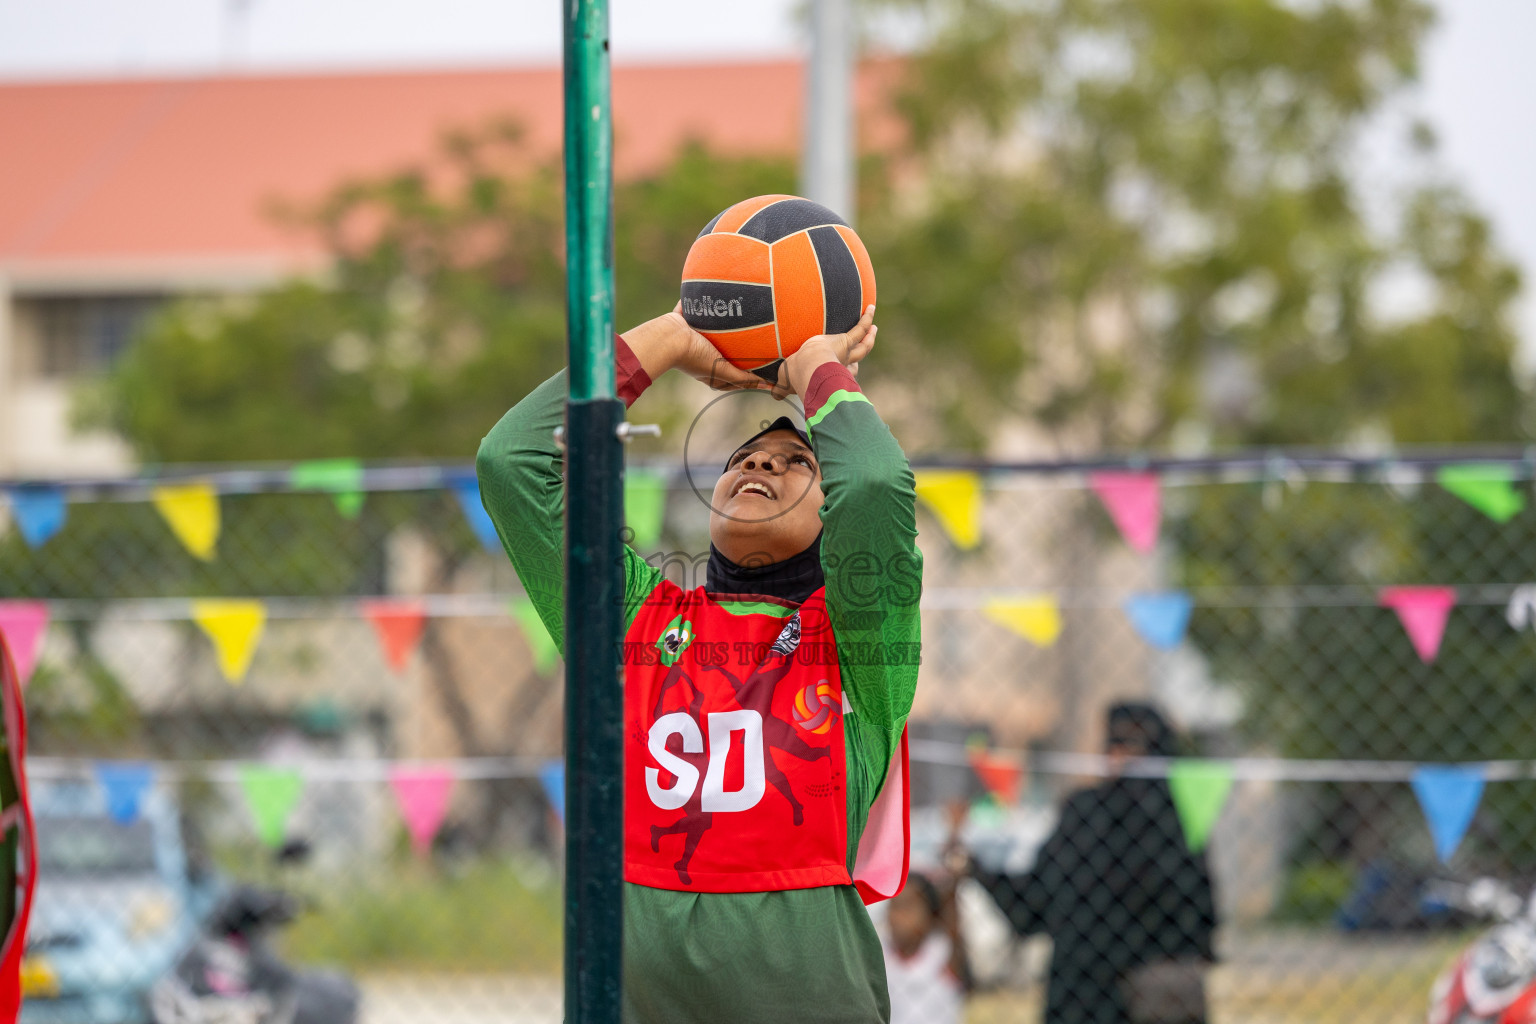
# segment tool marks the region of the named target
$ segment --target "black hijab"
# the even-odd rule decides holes
[[[1137,733],[1145,739],[1145,756],[1158,757],[1173,757],[1179,754],[1177,735],[1168,721],[1154,705],[1142,702],[1121,702],[1110,706],[1107,715],[1107,735],[1111,736],[1128,731]]]

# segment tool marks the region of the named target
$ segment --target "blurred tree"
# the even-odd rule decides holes
[[[294,225],[318,233],[331,257],[324,277],[296,277],[254,297],[193,298],[170,307],[152,322],[103,381],[81,395],[80,419],[119,431],[145,463],[241,462],[335,457],[471,459],[482,436],[514,401],[565,364],[564,206],[558,162],[534,157],[511,123],[452,133],[420,166],[339,185],[316,206],[279,211]],[[385,589],[383,549],[394,526],[414,525],[427,554],[429,592],[452,592],[460,570],[481,550],[449,494],[370,495],[357,522],[342,522],[325,495],[257,495],[226,502],[219,559],[195,564],[153,523],[141,533],[147,505],[130,518],[86,515],[43,553],[26,553],[11,539],[21,563],[19,593],[136,597],[156,592],[272,595],[375,594]],[[789,160],[722,157],[689,143],[660,171],[616,186],[617,322],[621,328],[670,309],[676,303],[682,261],[696,233],[720,210],[748,195],[791,190],[795,174]],[[463,755],[511,750],[526,729],[526,693],[501,722],[479,722],[439,623],[430,620],[421,642],[426,668]],[[146,534],[164,542],[164,561],[99,557],[103,549],[136,550]],[[511,817],[526,793],[497,792],[490,805]],[[488,818],[480,838],[489,838],[499,823]]]
[[[928,438],[985,449],[997,416],[1026,415],[1066,454],[1163,444],[1184,424],[1186,436],[1218,445],[1333,443],[1366,434],[1400,442],[1508,440],[1530,433],[1510,364],[1515,342],[1507,318],[1518,275],[1495,247],[1489,226],[1456,191],[1424,173],[1395,182],[1353,180],[1362,137],[1413,76],[1431,9],[1419,0],[1370,0],[1300,4],[1277,0],[882,0],[925,16],[932,43],[916,54],[898,101],[912,144],[868,183],[863,225],[881,274],[883,342],[902,353],[870,364],[873,373],[912,375],[914,365],[945,369],[921,376],[930,392]],[[1409,144],[1422,158],[1433,142],[1415,125]]]
[[[87,417],[117,429],[146,462],[239,461],[337,456],[470,458],[486,430],[514,400],[564,364],[565,320],[563,206],[558,165],[532,158],[514,125],[497,124],[448,136],[430,162],[397,173],[340,185],[315,209],[287,215],[321,234],[332,257],[327,278],[297,278],[247,301],[192,300],[170,308],[136,341],[88,407]],[[668,310],[676,301],[681,262],[694,235],[716,212],[745,195],[788,190],[794,173],[786,160],[717,157],[696,143],[685,147],[667,169],[617,186],[615,255],[620,327]]]
[[[1432,8],[1416,0],[876,0],[924,18],[930,42],[914,55],[898,101],[910,144],[866,175],[861,226],[880,274],[883,357],[868,372],[924,383],[907,439],[987,451],[1003,421],[1023,422],[1064,457],[1167,445],[1201,447],[1513,442],[1536,433],[1514,361],[1510,308],[1520,283],[1483,217],[1434,170],[1432,132],[1416,123],[1389,142],[1387,128],[1407,121],[1393,101],[1413,79]],[[1420,665],[1391,612],[1373,606],[1381,583],[1514,582],[1532,576],[1530,516],[1498,527],[1447,495],[1424,492],[1409,502],[1381,487],[1315,485],[1272,508],[1257,486],[1199,488],[1170,528],[1169,582],[1199,587],[1358,587],[1354,606],[1201,607],[1190,635],[1220,677],[1246,686],[1249,730],[1293,756],[1446,759],[1516,756],[1536,719],[1528,671],[1533,638],[1508,631],[1495,608],[1458,609],[1437,665]],[[1368,857],[1390,830],[1391,806],[1371,787],[1347,787],[1337,846]],[[1069,621],[1064,636],[1063,723],[1056,742],[1077,744],[1096,709],[1075,707],[1077,645],[1099,644]],[[1086,517],[1067,526],[1057,549],[1078,578],[1092,580],[1099,544]],[[1514,854],[1536,860],[1536,811],[1526,791],[1503,802]],[[1405,154],[1385,181],[1360,170],[1389,143]]]

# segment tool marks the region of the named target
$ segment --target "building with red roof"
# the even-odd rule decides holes
[[[254,290],[284,275],[319,269],[325,258],[315,239],[285,227],[272,214],[275,204],[313,202],[339,182],[421,160],[445,130],[508,117],[522,124],[532,151],[558,154],[562,132],[561,73],[555,68],[200,77],[0,84],[0,138],[6,139],[6,159],[0,162],[0,476],[51,476],[126,468],[127,452],[115,437],[72,435],[67,427],[71,382],[104,366],[127,341],[145,313],[170,296]],[[793,154],[800,146],[805,72],[799,61],[623,66],[614,69],[615,172],[624,177],[658,169],[685,140],[699,139],[723,153]],[[871,109],[886,65],[875,64],[860,72],[860,104]]]

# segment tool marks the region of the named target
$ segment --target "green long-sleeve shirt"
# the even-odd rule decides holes
[[[851,885],[766,892],[694,893],[626,884],[625,931],[625,1018],[638,1022],[739,1021],[873,1022],[889,1019],[882,953],[862,901]],[[922,556],[917,552],[913,476],[896,441],[846,372],[818,373],[807,395],[808,423],[822,473],[822,562],[828,607],[850,710],[844,717],[848,781],[849,870],[872,803],[880,789],[912,704],[917,675]],[[562,423],[568,387],[564,371],[543,384],[504,416],[481,444],[477,464],[484,504],[539,615],[558,644],[563,642],[563,485],[554,429]],[[626,547],[624,599],[626,628],[662,574]]]

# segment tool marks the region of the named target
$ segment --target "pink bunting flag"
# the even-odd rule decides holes
[[[1427,664],[1436,659],[1450,611],[1456,603],[1455,588],[1442,586],[1398,586],[1382,588],[1379,597],[1380,604],[1396,612],[1420,659]]]
[[[1150,553],[1156,545],[1160,523],[1160,484],[1156,473],[1106,471],[1089,474],[1089,484],[1100,499],[1125,540],[1132,548],[1143,554]]]
[[[430,849],[431,843],[445,818],[454,781],[452,770],[441,766],[397,766],[391,770],[389,780],[416,853],[425,857]]]
[[[4,635],[13,657],[21,685],[25,687],[35,667],[43,636],[49,621],[48,605],[41,601],[0,600],[0,632]]]
[[[420,641],[427,618],[425,608],[421,602],[404,600],[368,600],[361,603],[363,613],[373,625],[388,663],[396,673],[404,671],[411,655]]]

